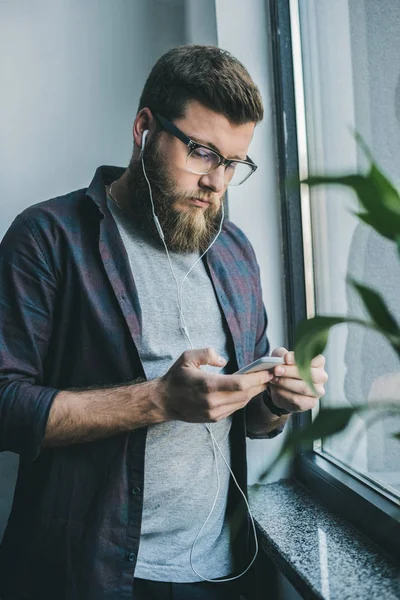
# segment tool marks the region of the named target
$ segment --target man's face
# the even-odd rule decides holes
[[[186,163],[188,148],[184,143],[165,131],[161,131],[155,135],[151,135],[145,147],[144,158],[145,171],[150,183],[156,213],[162,227],[168,248],[173,251],[184,252],[205,251],[217,233],[220,224],[222,205],[226,189],[225,176],[224,166],[204,175],[195,174],[188,171]],[[254,130],[255,124],[235,125],[228,121],[224,116],[205,107],[198,102],[193,101],[188,106],[184,117],[174,121],[175,125],[191,139],[217,150],[225,157],[245,159]],[[131,206],[140,225],[152,236],[157,235],[153,220],[148,186],[143,174],[141,162],[132,158],[128,170],[128,182],[131,198]]]

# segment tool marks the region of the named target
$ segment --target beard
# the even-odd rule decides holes
[[[169,173],[165,159],[158,145],[158,135],[154,134],[147,144],[144,159],[145,171],[151,187],[155,212],[163,231],[165,243],[170,251],[182,253],[198,252],[204,253],[218,233],[222,215],[222,208],[223,198],[217,203],[211,201],[207,208],[203,209],[190,204],[190,200],[195,198],[209,200],[211,194],[201,189],[186,191],[178,191]],[[158,232],[154,223],[149,190],[143,171],[141,160],[134,160],[132,156],[128,169],[127,181],[130,197],[130,210],[136,223],[144,233],[154,241],[161,242]],[[179,210],[179,205],[185,205],[186,210]]]

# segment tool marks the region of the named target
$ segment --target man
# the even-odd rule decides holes
[[[267,324],[255,255],[245,235],[222,215],[226,185],[242,183],[257,168],[246,154],[256,125],[264,116],[260,94],[244,67],[228,53],[213,47],[183,46],[167,52],[155,65],[144,87],[133,128],[134,150],[128,169],[99,168],[89,188],[30,207],[17,217],[2,242],[0,280],[0,449],[19,453],[20,467],[12,511],[0,550],[0,592],[5,600],[213,598],[238,598],[237,577],[246,569],[254,552],[244,502],[222,457],[231,468],[242,491],[246,489],[245,437],[268,438],[281,432],[290,412],[312,409],[317,399],[300,379],[292,352],[277,349],[285,364],[274,371],[235,375],[237,369],[268,353]],[[326,380],[323,357],[316,357],[312,371],[319,398]]]

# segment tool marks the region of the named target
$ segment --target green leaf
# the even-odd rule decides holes
[[[367,324],[357,319],[350,319],[345,317],[331,316],[317,316],[308,320],[301,321],[296,329],[294,350],[296,363],[301,377],[315,393],[315,389],[312,381],[310,367],[312,359],[316,357],[318,354],[322,354],[327,344],[329,332],[332,327],[336,325],[348,322],[355,322],[366,326]]]
[[[398,192],[385,176],[381,172],[373,162],[369,173],[365,176],[359,174],[339,176],[312,176],[301,182],[313,186],[324,184],[330,184],[343,185],[349,187],[355,191],[365,211],[359,215],[360,219],[372,227],[379,233],[394,241],[400,233],[400,197]]]
[[[399,193],[392,183],[387,178],[374,162],[372,162],[368,178],[372,182],[379,193],[381,203],[388,209],[400,216],[400,197]]]
[[[351,279],[349,279],[349,283],[356,289],[362,300],[371,318],[375,322],[382,332],[396,336],[400,334],[400,326],[390,312],[384,300],[380,294],[374,290],[366,286]]]
[[[363,409],[359,407],[340,407],[338,408],[327,408],[321,409],[316,418],[307,426],[293,433],[287,441],[288,447],[294,447],[301,443],[310,442],[336,434],[345,429],[353,415]]]
[[[357,194],[361,203],[367,212],[374,212],[376,204],[376,190],[374,185],[371,185],[366,176],[359,174],[349,174],[351,175],[331,176],[311,176],[301,182],[307,184],[310,186],[325,184],[341,185],[352,188]]]
[[[398,432],[394,434],[393,435],[392,437],[399,440],[400,442],[400,432]]]
[[[354,414],[363,412],[368,413],[374,411],[379,414],[370,422],[377,422],[381,415],[398,415],[400,412],[400,402],[386,402],[378,401],[354,407],[322,408],[313,422],[299,430],[291,431],[279,453],[269,466],[260,476],[260,481],[266,478],[285,456],[291,456],[298,450],[298,446],[307,442],[309,443],[322,438],[326,439],[328,437],[344,430]],[[400,439],[400,431],[392,436],[397,439]]]
[[[362,221],[366,224],[374,229],[378,233],[384,237],[392,241],[394,236],[393,225],[390,218],[389,220],[384,216],[371,215],[370,213],[353,213]]]
[[[282,459],[286,456],[292,456],[296,450],[298,445],[310,442],[336,434],[345,429],[351,418],[357,412],[364,409],[364,407],[341,407],[339,408],[321,409],[319,413],[313,422],[299,430],[292,431],[282,447],[278,455],[264,472],[260,475],[259,480],[260,483],[268,476]]]

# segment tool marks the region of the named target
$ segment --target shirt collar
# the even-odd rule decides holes
[[[125,168],[113,166],[99,166],[96,170],[95,174],[85,194],[92,199],[102,214],[106,214],[107,208],[107,201],[105,189],[105,186],[110,184],[121,177],[125,170]]]

